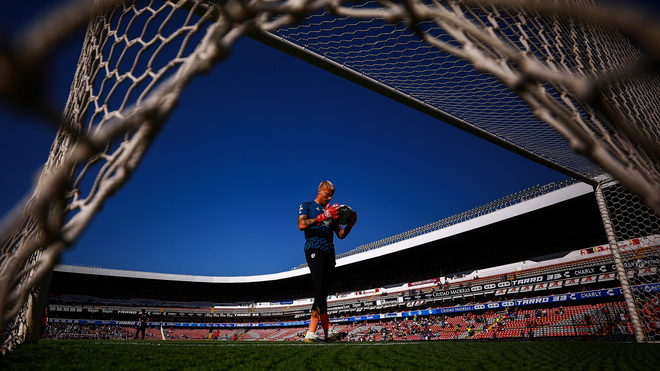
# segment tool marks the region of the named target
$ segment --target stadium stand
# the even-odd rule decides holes
[[[625,318],[625,306],[620,295],[603,295],[618,289],[610,258],[604,251],[601,255],[582,258],[581,250],[569,253],[566,257],[542,261],[527,269],[521,269],[530,262],[507,265],[507,269],[496,267],[480,271],[491,275],[479,277],[473,272],[419,283],[406,283],[334,295],[329,302],[332,315],[344,318],[336,324],[346,335],[345,341],[422,340],[444,340],[525,339],[563,337],[630,335],[633,331]],[[169,339],[189,339],[263,341],[288,341],[301,339],[307,324],[299,319],[308,317],[309,302],[292,300],[275,303],[255,303],[251,305],[215,306],[200,302],[192,303],[153,301],[136,298],[116,300],[79,295],[50,296],[49,321],[44,336],[58,338],[132,338],[132,320],[143,307],[151,313],[153,327],[147,332],[147,338],[161,338],[158,326],[166,326],[165,336]],[[631,243],[623,252],[641,259],[655,257],[660,254],[659,246],[645,246],[642,239]],[[563,285],[553,289],[553,296],[542,296],[543,285],[561,281]],[[648,313],[657,313],[660,304],[657,299]],[[494,289],[477,296],[473,295],[489,285]],[[588,305],[576,302],[581,294]],[[526,287],[534,287],[539,290],[522,291]],[[438,293],[453,293],[449,298]],[[225,325],[235,328],[213,328]],[[561,280],[546,280],[562,276]]]
[[[631,329],[609,247],[601,236],[602,225],[591,229],[583,210],[589,210],[593,195],[580,191],[549,206],[498,219],[490,214],[488,223],[473,219],[478,226],[462,233],[446,234],[437,240],[415,237],[403,241],[407,248],[380,255],[369,249],[360,261],[361,254],[347,254],[352,264],[338,263],[338,281],[329,300],[329,313],[335,326],[346,335],[343,341],[456,340],[539,339],[616,336],[630,339]],[[146,339],[190,339],[228,341],[294,341],[302,339],[311,307],[311,281],[304,269],[228,283],[218,279],[109,270],[100,268],[61,266],[55,269],[49,296],[47,325],[43,337],[106,338],[125,339],[133,337],[138,312],[144,308],[152,317]],[[660,299],[657,294],[660,251],[657,235],[633,238],[619,243],[631,274],[645,275],[649,284],[638,289],[656,293],[639,304],[649,326],[659,327]],[[573,224],[559,233],[543,230],[559,218]],[[470,246],[470,254],[456,254],[456,242],[463,250]]]

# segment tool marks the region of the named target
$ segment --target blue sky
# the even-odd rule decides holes
[[[273,273],[288,270],[304,262],[302,233],[296,228],[297,209],[300,202],[315,199],[318,183],[327,178],[338,186],[333,201],[350,205],[358,212],[359,220],[349,238],[335,241],[338,253],[445,218],[531,186],[567,179],[562,175],[345,80],[247,38],[240,40],[229,59],[188,86],[175,112],[128,183],[109,200],[77,243],[63,255],[62,263],[156,272],[219,276],[234,276]],[[55,132],[37,118],[17,113],[4,104],[0,105],[0,173],[3,179],[0,196],[0,213],[6,213],[30,188],[35,175],[47,158]],[[80,38],[67,45],[54,61],[52,91],[60,106],[64,105],[77,60]]]

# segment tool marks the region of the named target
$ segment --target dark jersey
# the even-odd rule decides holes
[[[304,250],[315,248],[334,253],[333,233],[335,220],[330,219],[324,221],[316,226],[310,227],[304,230],[305,242]],[[315,201],[308,201],[301,204],[299,208],[299,215],[307,215],[309,219],[314,219],[324,211],[324,208]]]
[[[146,313],[141,313],[139,317],[138,324],[138,326],[142,327],[146,327],[146,326],[148,322],[148,317]]]

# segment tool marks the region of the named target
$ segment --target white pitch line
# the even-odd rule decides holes
[[[100,341],[95,341],[94,344],[101,345],[143,346],[162,347],[233,347],[256,346],[311,346],[315,345],[328,346],[348,345],[353,346],[385,346],[412,345],[421,344],[422,342],[413,341],[405,342],[347,342],[325,343],[311,343],[313,344],[298,342],[285,343],[253,342],[233,342],[229,343],[225,342],[209,343],[200,343],[196,344],[190,343],[181,343],[177,341],[155,342],[140,342],[120,341],[116,342]]]

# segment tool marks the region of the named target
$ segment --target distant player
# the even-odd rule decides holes
[[[341,226],[337,221],[339,208],[338,204],[330,205],[330,201],[335,193],[335,187],[331,182],[326,180],[319,185],[317,197],[314,201],[304,202],[299,206],[298,224],[299,230],[304,232],[305,240],[304,250],[306,258],[312,277],[315,289],[315,295],[309,327],[304,342],[334,341],[338,334],[331,328],[327,312],[327,300],[335,266],[335,251],[333,239],[335,233],[339,239],[343,239],[348,235],[357,221],[357,213],[353,211],[345,227]],[[324,331],[325,339],[315,334],[319,320]]]
[[[145,334],[148,322],[149,322],[149,318],[146,313],[144,309],[142,309],[139,316],[137,330],[135,335],[135,339],[138,339],[138,335],[141,333],[142,334],[141,339],[144,340],[145,336]]]

